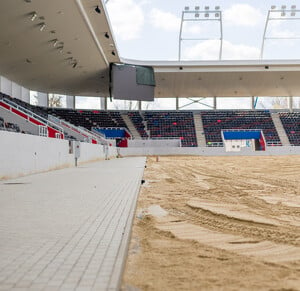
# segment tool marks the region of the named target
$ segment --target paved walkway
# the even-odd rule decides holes
[[[124,158],[88,164],[75,168],[71,168],[34,175],[12,180],[0,181],[0,290],[118,290],[120,283],[124,261],[126,258],[127,248],[136,201],[145,165],[145,158]]]

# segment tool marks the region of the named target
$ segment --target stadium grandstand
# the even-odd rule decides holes
[[[256,58],[237,60],[223,58],[223,50],[226,45],[223,34],[223,15],[221,6],[181,7],[178,29],[178,58],[171,60],[139,60],[121,57],[117,37],[119,26],[115,25],[113,12],[119,4],[117,0],[0,0],[0,166],[0,231],[1,235],[0,258],[0,290],[120,290],[138,196],[148,156],[179,156],[249,156],[253,157],[300,155],[300,58],[266,59],[268,41],[272,41],[274,37],[268,35],[273,12],[282,21],[297,17],[300,12],[295,5],[267,8],[260,54]],[[214,60],[187,59],[184,47],[188,41],[208,41],[215,44],[216,56]],[[184,35],[186,26],[207,23],[209,19],[216,23],[217,37],[211,35],[207,37]],[[294,35],[280,36],[276,39],[299,39]]]

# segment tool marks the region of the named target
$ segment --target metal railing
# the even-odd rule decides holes
[[[62,134],[63,134],[63,129],[54,123],[39,115],[38,115],[30,110],[23,107],[4,97],[0,100],[4,103],[12,108],[16,109],[23,113],[27,115],[28,118],[26,119],[29,119],[29,117],[33,118],[39,121],[45,125],[50,127],[58,131]]]
[[[206,147],[224,147],[224,144],[221,142],[207,142],[206,145]]]

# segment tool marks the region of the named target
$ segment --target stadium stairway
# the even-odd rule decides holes
[[[129,130],[131,134],[133,139],[142,139],[140,135],[136,129],[134,125],[126,113],[123,113],[122,116],[123,119],[127,126],[127,127]]]
[[[283,146],[290,146],[290,143],[287,135],[285,131],[279,116],[279,113],[271,113],[271,115],[274,125],[276,129],[281,142]]]
[[[78,127],[64,120],[58,118],[49,114],[48,119],[52,122],[63,128],[64,132],[75,139],[80,141],[94,143],[92,144],[97,144],[103,142],[105,137],[101,137],[92,132],[87,130],[88,129]]]
[[[205,138],[203,125],[201,115],[200,113],[195,113],[194,111],[193,116],[194,116],[195,130],[197,141],[198,146],[200,147],[204,147],[206,146],[206,142]]]
[[[60,138],[64,139],[63,129],[47,119],[40,115],[36,114],[32,111],[23,107],[12,101],[8,99],[2,99],[0,102],[0,109],[1,115],[7,122],[16,123],[19,127],[22,132],[43,136],[54,138]]]

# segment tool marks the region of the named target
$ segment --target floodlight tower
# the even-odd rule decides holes
[[[296,5],[292,5],[289,9],[286,5],[282,5],[278,8],[274,5],[272,5],[270,10],[268,12],[266,21],[264,29],[264,33],[263,36],[261,49],[260,56],[261,60],[263,57],[265,41],[268,40],[281,39],[285,40],[290,39],[300,39],[300,36],[296,36],[290,37],[289,36],[275,37],[269,36],[271,37],[267,37],[267,33],[268,25],[270,21],[281,21],[300,20],[300,18],[296,16],[296,13],[299,13],[300,11],[296,9]]]
[[[222,11],[220,11],[220,6],[216,6],[214,9],[210,9],[210,7],[209,6],[205,6],[201,11],[199,6],[195,6],[194,9],[190,9],[190,7],[186,6],[182,12],[181,23],[179,37],[179,51],[178,56],[179,62],[181,59],[181,55],[182,41],[189,41],[218,40],[220,41],[219,58],[221,61],[222,55],[223,38],[222,19]],[[182,37],[183,31],[183,26],[184,22],[199,22],[210,21],[215,21],[219,22],[220,33],[220,37],[218,38],[210,37],[212,38],[203,38],[199,37],[193,38],[184,38]]]

